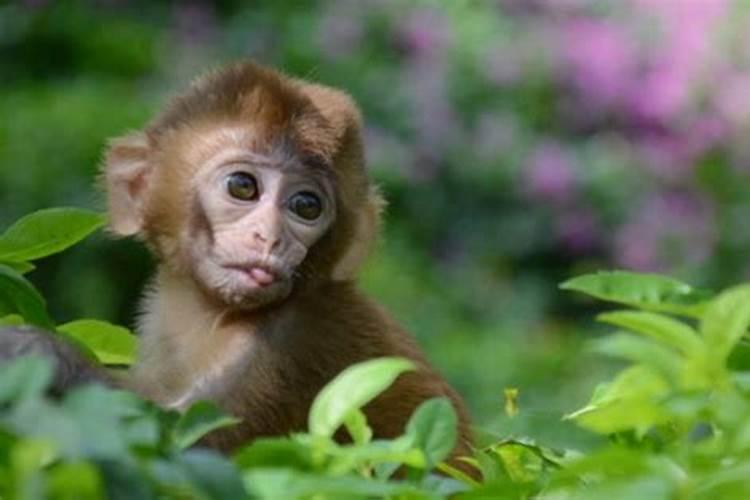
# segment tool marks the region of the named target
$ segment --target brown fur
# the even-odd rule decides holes
[[[144,130],[112,142],[105,161],[104,179],[108,193],[112,231],[122,235],[139,234],[160,258],[160,271],[145,301],[141,325],[142,343],[139,362],[132,372],[134,389],[162,404],[180,408],[193,399],[210,398],[243,421],[238,426],[213,433],[206,442],[227,452],[258,436],[279,435],[305,429],[310,404],[320,389],[344,368],[359,361],[384,356],[402,356],[414,360],[419,370],[401,376],[394,385],[364,410],[377,438],[400,436],[411,413],[422,401],[435,396],[448,396],[458,412],[460,440],[454,454],[467,454],[470,441],[467,414],[459,397],[430,366],[411,337],[382,310],[357,290],[354,280],[377,235],[383,203],[375,187],[371,185],[364,166],[359,111],[349,96],[337,90],[292,79],[251,63],[241,63],[209,74],[198,80]],[[233,145],[284,158],[299,158],[307,169],[323,171],[332,177],[336,194],[336,219],[325,235],[311,247],[298,272],[292,294],[282,302],[255,310],[232,310],[195,285],[180,237],[194,226],[210,232],[191,200],[193,172],[208,158]]]

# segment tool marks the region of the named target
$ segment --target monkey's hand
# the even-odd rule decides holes
[[[84,383],[97,382],[110,386],[114,385],[114,380],[103,367],[87,357],[77,348],[60,336],[31,326],[16,326],[12,327],[0,327],[0,364],[25,355],[35,355],[49,359],[54,365],[54,374],[50,393],[55,396],[60,396],[71,388]]]

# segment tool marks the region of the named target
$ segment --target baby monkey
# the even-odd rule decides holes
[[[378,306],[360,292],[355,283],[357,272],[377,236],[383,203],[364,166],[360,113],[351,98],[341,91],[286,76],[249,62],[232,65],[201,77],[174,99],[145,129],[111,141],[101,173],[107,196],[111,231],[119,235],[141,237],[158,259],[158,271],[143,300],[139,324],[140,348],[137,362],[123,383],[127,387],[164,407],[181,409],[198,399],[212,400],[242,423],[210,434],[205,443],[226,453],[258,436],[280,435],[305,430],[310,403],[322,387],[352,363],[383,356],[401,356],[411,359],[419,369],[400,376],[392,387],[363,409],[377,438],[400,436],[413,410],[429,397],[448,396],[459,415],[459,442],[453,455],[468,454],[470,441],[466,411],[460,398],[432,368],[412,338]]]

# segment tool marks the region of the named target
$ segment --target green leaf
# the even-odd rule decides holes
[[[208,499],[235,499],[240,500],[247,497],[240,475],[234,465],[215,452],[203,449],[193,449],[180,454],[178,461],[184,470],[192,485]]]
[[[48,491],[49,498],[62,499],[98,500],[105,497],[102,480],[95,466],[90,463],[82,461],[61,463],[51,469],[49,474]]]
[[[423,451],[427,460],[427,468],[431,468],[449,456],[456,444],[457,438],[457,425],[458,421],[456,412],[450,401],[446,398],[433,398],[421,404],[411,417],[406,428],[406,433],[415,436],[415,445]]]
[[[657,403],[669,393],[669,386],[657,372],[642,365],[634,365],[619,373],[612,382],[598,386],[590,402],[585,407],[565,416],[564,419],[573,419],[580,425],[598,433],[605,434],[634,429],[641,434],[654,425],[665,422],[669,416],[664,408]]]
[[[515,442],[509,441],[492,447],[491,449],[499,458],[507,475],[513,482],[520,483],[526,483],[538,480],[543,471],[544,461],[540,453],[539,453],[531,447]]]
[[[299,472],[289,469],[267,468],[265,469],[255,469],[245,472],[244,479],[246,489],[255,498],[274,500],[278,499],[317,498],[381,498],[402,495],[398,498],[431,498],[428,494],[419,495],[419,490],[414,486],[404,482],[380,482],[353,476],[328,477]]]
[[[354,410],[361,408],[389,387],[401,373],[415,368],[412,362],[402,358],[379,358],[366,361],[349,367],[344,370],[320,391],[313,403],[310,411],[308,423],[309,430],[313,435],[331,437],[342,424],[349,413]]]
[[[36,356],[23,356],[0,365],[0,403],[8,403],[30,398],[38,397],[45,391],[52,379],[53,369],[49,360]]]
[[[129,365],[134,362],[137,345],[137,338],[128,329],[102,321],[90,319],[84,319],[71,322],[58,326],[58,331],[62,332],[83,344],[92,352],[101,363],[108,365]]]
[[[106,220],[103,214],[77,208],[52,208],[38,211],[21,218],[0,236],[0,260],[19,262],[34,260],[62,251],[78,242],[105,224]]]
[[[234,417],[228,416],[223,413],[212,403],[205,401],[199,401],[191,406],[184,414],[180,416],[173,431],[173,439],[176,446],[180,449],[185,449],[193,445],[201,438],[210,432],[222,428],[237,424],[241,421]]]
[[[676,384],[681,381],[682,369],[682,360],[678,353],[648,339],[640,338],[628,333],[616,333],[591,342],[592,348],[598,352],[611,356],[617,357],[645,365],[667,376],[671,383]]]
[[[31,283],[16,271],[4,265],[0,264],[0,303],[12,307],[13,312],[17,312],[29,323],[48,329],[54,329],[54,323],[47,313],[46,306],[44,299]]]
[[[304,471],[313,469],[313,463],[311,453],[311,448],[296,440],[285,438],[262,438],[254,440],[251,444],[244,447],[233,456],[233,461],[243,470],[262,467],[282,467],[293,468]]]
[[[6,316],[0,317],[0,326],[20,326],[24,324],[24,320],[23,317],[17,314],[11,314]]]
[[[704,340],[710,351],[714,353],[719,360],[725,360],[736,344],[747,331],[750,321],[750,285],[742,285],[728,290],[722,293],[709,304],[700,326],[700,330]]]
[[[424,452],[415,446],[413,436],[404,435],[392,440],[376,440],[363,445],[332,447],[329,451],[331,458],[330,462],[327,466],[327,472],[332,475],[339,475],[358,470],[364,466],[372,466],[385,463],[394,464],[402,464],[421,469],[427,467]]]
[[[369,426],[365,415],[359,408],[352,411],[345,417],[344,424],[348,432],[352,438],[355,444],[365,444],[371,441],[373,434],[372,430]]]
[[[694,329],[682,322],[660,314],[641,311],[618,311],[601,314],[596,318],[600,321],[611,324],[651,338],[666,346],[670,347],[687,355],[691,355],[701,351],[705,348],[703,341]]]
[[[568,280],[560,285],[560,289],[576,291],[607,301],[614,302],[657,312],[664,312],[683,315],[691,317],[699,317],[705,307],[705,303],[711,294],[702,290],[697,290],[689,285],[674,279],[660,275],[637,273],[626,271],[610,271],[585,275]]]
[[[25,274],[32,271],[36,268],[32,263],[26,262],[18,262],[4,261],[0,261],[0,263],[7,266],[21,274]]]

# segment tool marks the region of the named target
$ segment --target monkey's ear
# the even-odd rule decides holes
[[[145,202],[145,194],[151,169],[151,165],[149,161],[150,149],[147,137],[144,133],[138,132],[111,140],[108,146],[102,170],[102,179],[107,197],[110,230],[119,236],[128,236],[136,234],[141,230],[143,223],[143,210]]]
[[[334,149],[333,154],[347,142],[354,139],[359,147],[362,123],[361,112],[355,102],[346,92],[322,85],[298,81],[299,87],[303,93],[309,98],[315,107],[329,123],[333,131],[333,141],[331,145]]]
[[[354,233],[350,239],[349,246],[333,268],[332,278],[337,281],[343,281],[352,280],[356,278],[361,268],[375,244],[380,232],[381,216],[385,206],[384,200],[375,186],[371,186],[365,204],[357,213]]]

